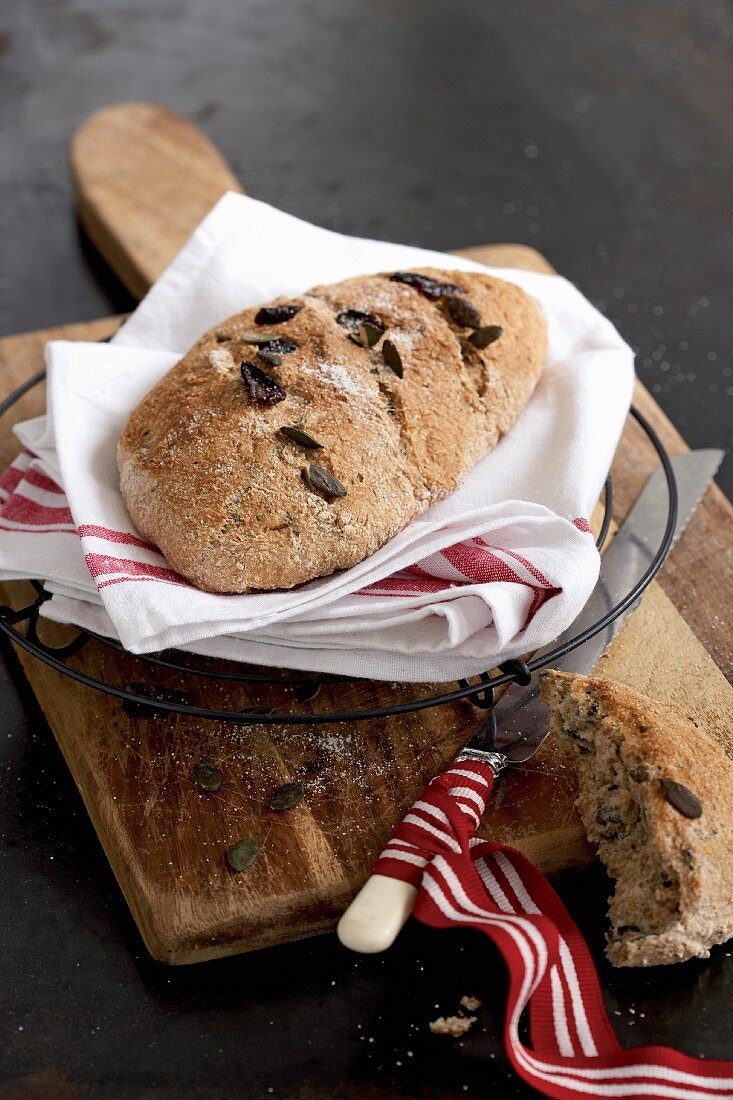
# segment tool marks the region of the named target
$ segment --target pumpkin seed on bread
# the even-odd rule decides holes
[[[733,764],[720,747],[687,716],[613,681],[549,671],[541,675],[541,699],[550,709],[550,731],[574,745],[577,752],[580,788],[576,804],[588,836],[616,885],[609,907],[608,959],[616,966],[649,966],[708,956],[710,948],[733,937]]]
[[[137,529],[161,550],[172,567],[198,587],[212,592],[233,593],[288,588],[361,562],[436,501],[455,491],[473,467],[511,427],[536,387],[547,354],[546,322],[539,304],[518,286],[485,274],[429,269],[359,277],[241,312],[208,331],[131,413],[117,447],[121,492]],[[318,449],[317,464],[308,460],[307,448]]]

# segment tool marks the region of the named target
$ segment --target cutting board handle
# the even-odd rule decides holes
[[[77,202],[79,218],[90,239],[131,293],[139,300],[174,257],[199,222],[226,191],[243,189],[214,144],[192,123],[165,106],[143,103],[125,103],[98,111],[79,127],[71,142],[70,161]]]
[[[191,122],[170,109],[156,104],[132,102],[101,109],[84,122],[74,134],[70,148],[70,162],[80,222],[94,245],[135,298],[141,299],[221,196],[228,191],[242,192],[242,187],[214,144]],[[457,254],[496,266],[516,267],[546,272],[553,270],[544,257],[527,245],[498,245],[463,250]]]

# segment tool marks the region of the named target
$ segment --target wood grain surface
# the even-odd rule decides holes
[[[76,684],[20,653],[22,664],[59,743],[149,950],[162,961],[186,963],[300,938],[331,928],[367,873],[396,820],[469,735],[479,713],[468,703],[368,723],[298,727],[204,723],[187,718],[130,717],[116,700]],[[160,272],[200,217],[233,180],[215,149],[181,118],[159,108],[131,105],[99,113],[83,128],[73,147],[74,172],[85,222],[115,268],[138,294]],[[730,751],[733,693],[723,673],[731,674],[732,629],[720,616],[720,594],[732,577],[729,503],[712,486],[659,579],[600,664],[598,670],[666,701],[684,703]],[[592,859],[573,806],[576,779],[571,756],[549,742],[539,755],[502,782],[482,831],[516,843],[548,872]],[[181,690],[191,702],[212,706],[277,705],[308,712],[401,701],[435,687],[351,682],[324,687],[313,702],[298,704],[289,688],[250,689],[173,674],[154,674],[141,662],[92,641],[72,661],[77,667],[124,685],[135,683]],[[41,367],[43,346],[49,338],[98,339],[115,329],[117,318],[0,340],[0,373],[3,393]],[[622,519],[656,460],[634,422],[628,421],[614,464],[615,518]],[[490,264],[549,270],[548,262],[526,246],[501,245],[464,252]],[[0,457],[5,464],[16,451],[10,423],[42,411],[45,395],[40,387],[25,397],[0,426]],[[225,850],[243,835],[256,838],[263,854],[247,871],[236,875],[225,865]],[[307,796],[297,808],[280,815],[267,808],[274,789],[293,778],[303,781]],[[673,453],[685,445],[641,386],[635,398]],[[216,794],[201,793],[192,781],[193,768],[203,759],[220,766],[224,782]],[[130,171],[118,195],[115,164],[133,143],[144,148],[140,171]],[[18,607],[32,594],[28,585],[3,585],[2,599]],[[41,634],[54,642],[72,636],[68,629],[45,623]]]
[[[79,218],[86,232],[133,295],[140,299],[184,244],[193,229],[226,191],[242,189],[217,149],[199,129],[178,114],[162,106],[144,103],[132,103],[106,108],[92,115],[76,132],[70,145],[70,162]]]

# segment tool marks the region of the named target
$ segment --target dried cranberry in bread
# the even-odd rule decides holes
[[[122,495],[137,529],[160,548],[172,566],[201,589],[224,593],[288,588],[357,563],[375,551],[429,505],[456,490],[474,464],[509,430],[534,390],[546,356],[546,324],[539,304],[519,287],[488,275],[428,269],[356,278],[236,314],[205,335],[134,409],[119,440],[118,459]]]
[[[577,804],[588,838],[598,846],[599,854],[616,886],[609,908],[608,958],[615,966],[645,966],[672,963],[708,955],[710,947],[733,937],[733,764],[722,751],[690,718],[673,708],[654,701],[617,682],[549,671],[541,676],[541,698],[551,711],[550,730],[568,741],[577,749],[580,789]]]

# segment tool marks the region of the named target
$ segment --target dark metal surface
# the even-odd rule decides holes
[[[718,0],[581,0],[437,3],[432,0],[155,0],[6,0],[0,8],[0,327],[4,333],[92,317],[131,306],[127,295],[76,235],[66,160],[68,135],[99,106],[133,97],[161,101],[195,118],[226,154],[251,194],[334,229],[446,248],[495,240],[520,240],[537,246],[611,316],[639,353],[639,373],[692,446],[726,446],[730,441],[733,379],[727,358],[730,233],[725,135],[729,9]],[[508,1072],[499,1041],[504,976],[497,956],[476,936],[409,927],[387,956],[355,959],[330,937],[183,970],[169,970],[148,960],[59,752],[11,657],[0,684],[2,1006],[0,1010],[0,1095],[7,1097],[427,1097],[529,1096]],[[613,971],[601,959],[607,881],[596,872],[561,875],[559,889],[595,950],[614,1024],[624,1044],[658,1041],[712,1057],[729,1055],[730,948],[716,948],[710,960],[643,972]],[[471,992],[485,999],[479,1027],[459,1041],[429,1035],[426,1023]]]

